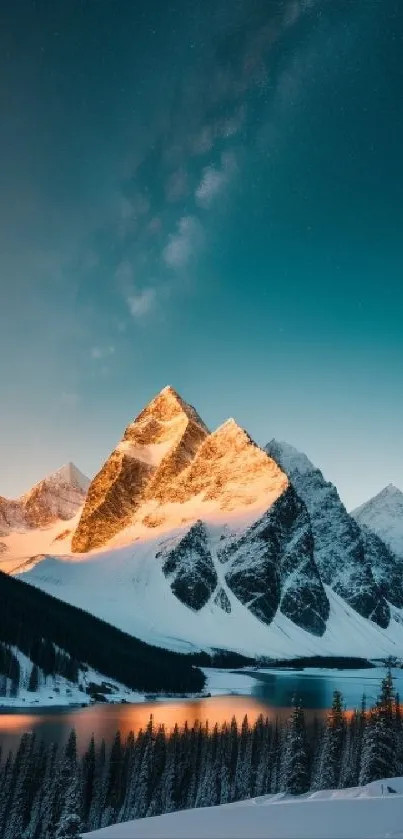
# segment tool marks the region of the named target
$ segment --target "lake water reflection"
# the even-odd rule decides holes
[[[240,724],[246,713],[251,723],[261,714],[271,719],[289,714],[293,695],[299,697],[309,717],[326,712],[331,703],[334,688],[342,691],[346,707],[350,709],[360,706],[362,693],[366,693],[369,705],[375,700],[384,670],[378,669],[355,671],[249,671],[242,689],[243,677],[220,671],[211,683],[213,690],[214,682],[226,695],[215,696],[192,700],[175,700],[153,701],[135,704],[108,705],[100,704],[78,709],[40,709],[0,713],[0,745],[5,749],[14,748],[23,732],[31,731],[48,741],[64,743],[72,727],[76,729],[80,751],[85,749],[92,732],[98,740],[103,737],[107,743],[111,742],[118,728],[124,736],[131,730],[136,731],[146,726],[152,713],[155,725],[164,724],[168,731],[176,724],[183,726],[186,720],[190,727],[197,721],[204,723],[208,721],[210,727],[230,721],[234,715]],[[397,689],[403,694],[403,671],[397,669],[394,674]],[[232,690],[248,692],[244,695],[233,695]]]

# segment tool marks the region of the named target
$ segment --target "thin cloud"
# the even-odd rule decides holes
[[[178,221],[177,232],[169,237],[168,242],[163,251],[163,259],[168,266],[176,269],[185,267],[196,250],[200,246],[202,239],[202,228],[200,223],[196,217],[192,216],[184,216]]]
[[[195,191],[195,199],[197,204],[201,207],[205,209],[209,208],[215,200],[223,191],[229,183],[236,170],[236,161],[234,156],[230,153],[222,154],[222,164],[220,168],[213,165],[207,166],[203,171],[202,178]]]
[[[149,287],[136,292],[134,292],[127,297],[127,304],[131,315],[135,318],[141,318],[147,315],[154,308],[157,297],[156,289]]]

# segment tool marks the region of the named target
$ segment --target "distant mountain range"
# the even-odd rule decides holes
[[[60,482],[45,478],[46,490],[37,491],[36,515],[27,514],[27,503],[20,498],[19,535],[8,518],[8,532],[3,539],[3,559],[13,573],[23,573],[25,580],[106,620],[143,640],[177,650],[222,648],[271,657],[321,654],[375,656],[400,654],[403,647],[403,494],[391,487],[350,515],[342,504],[336,489],[308,459],[289,445],[272,440],[263,451],[232,418],[211,433],[194,408],[169,387],[160,392],[127,428],[120,442],[87,488],[84,477],[73,466]]]

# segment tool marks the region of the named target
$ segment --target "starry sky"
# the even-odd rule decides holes
[[[391,481],[403,489],[403,9],[400,0],[90,0],[3,0],[0,36],[0,459],[0,494],[14,497],[68,460],[92,476],[119,439],[125,426],[162,387],[171,383],[212,428],[233,415],[260,445],[276,436],[302,449],[337,486],[348,508],[358,505]]]

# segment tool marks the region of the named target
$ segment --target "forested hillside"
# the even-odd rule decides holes
[[[147,644],[128,635],[80,609],[64,603],[32,586],[0,572],[0,674],[10,680],[10,689],[17,692],[19,680],[19,665],[17,651],[21,651],[31,662],[45,674],[59,673],[71,681],[76,681],[79,665],[87,665],[100,673],[125,685],[133,690],[144,691],[161,691],[169,693],[198,692],[203,688],[205,678],[201,671],[184,655],[167,651]]]

